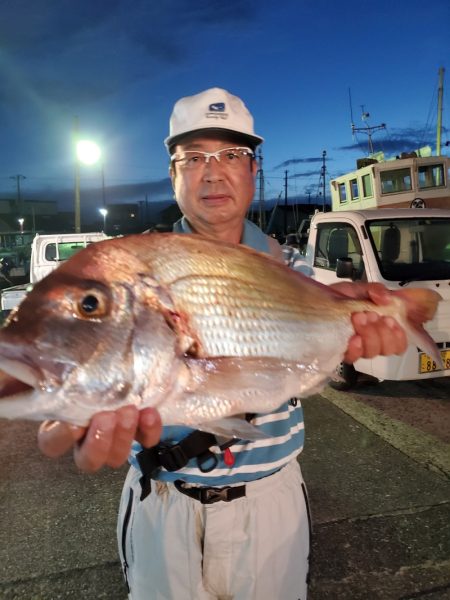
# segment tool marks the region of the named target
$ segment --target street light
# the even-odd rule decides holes
[[[19,218],[18,221],[20,229],[20,233],[23,234],[23,228],[24,222],[24,218]]]
[[[94,164],[101,158],[101,151],[99,147],[95,142],[88,140],[76,140],[75,181],[75,199],[74,203],[75,221],[75,232],[79,234],[81,230],[80,189],[80,172],[79,168],[81,163],[88,165]],[[75,134],[77,137],[77,121],[75,124]]]
[[[108,210],[105,208],[101,208],[100,207],[99,212],[103,217],[103,232],[106,233],[106,217],[108,213]]]
[[[77,142],[76,151],[78,160],[87,165],[91,165],[96,163],[100,159],[101,151],[99,147],[95,142],[88,140],[81,140]]]

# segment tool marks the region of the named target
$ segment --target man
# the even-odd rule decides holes
[[[87,430],[59,423],[44,423],[39,434],[39,444],[46,455],[57,456],[75,444],[75,461],[83,470],[94,471],[104,464],[116,467],[124,461],[133,438],[141,443],[133,445],[130,468],[123,490],[118,526],[119,551],[132,600],[159,598],[181,600],[193,599],[232,598],[236,600],[306,599],[309,549],[309,524],[306,492],[297,458],[303,446],[304,432],[301,405],[296,402],[287,402],[272,414],[245,416],[268,435],[266,440],[249,443],[244,440],[224,440],[180,427],[164,427],[160,444],[161,424],[155,410],[147,409],[139,413],[133,406],[96,415]],[[177,101],[171,119],[169,136],[165,141],[171,159],[170,174],[177,201],[184,216],[174,227],[175,232],[194,233],[235,243],[242,243],[283,260],[280,246],[245,218],[255,190],[254,183],[257,167],[253,153],[263,139],[254,133],[252,117],[240,99],[218,87]],[[355,336],[350,340],[345,359],[351,363],[360,357],[403,352],[406,346],[405,334],[394,321],[370,313],[352,315]],[[387,293],[382,286],[372,285],[339,284],[339,289],[351,297],[370,297],[377,303],[386,302]]]

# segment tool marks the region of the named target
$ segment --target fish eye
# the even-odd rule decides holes
[[[90,291],[83,295],[77,304],[77,307],[79,315],[86,318],[98,318],[107,315],[107,304],[106,299],[102,293]]]

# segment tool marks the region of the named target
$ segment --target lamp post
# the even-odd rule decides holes
[[[103,217],[103,232],[106,233],[106,217],[108,213],[108,210],[105,208],[101,208],[100,207],[99,212]]]
[[[19,218],[18,221],[20,229],[20,233],[23,234],[23,228],[24,222],[24,218]]]
[[[95,142],[87,140],[80,140],[76,142],[75,180],[75,201],[74,205],[75,213],[75,232],[79,234],[81,230],[80,187],[80,163],[91,165],[96,163],[100,159],[101,151],[99,147]]]

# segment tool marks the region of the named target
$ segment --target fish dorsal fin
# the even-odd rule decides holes
[[[217,436],[223,437],[227,439],[232,438],[253,441],[267,439],[269,436],[246,421],[246,420],[235,417],[229,417],[200,424],[196,427],[200,430],[212,433]]]

